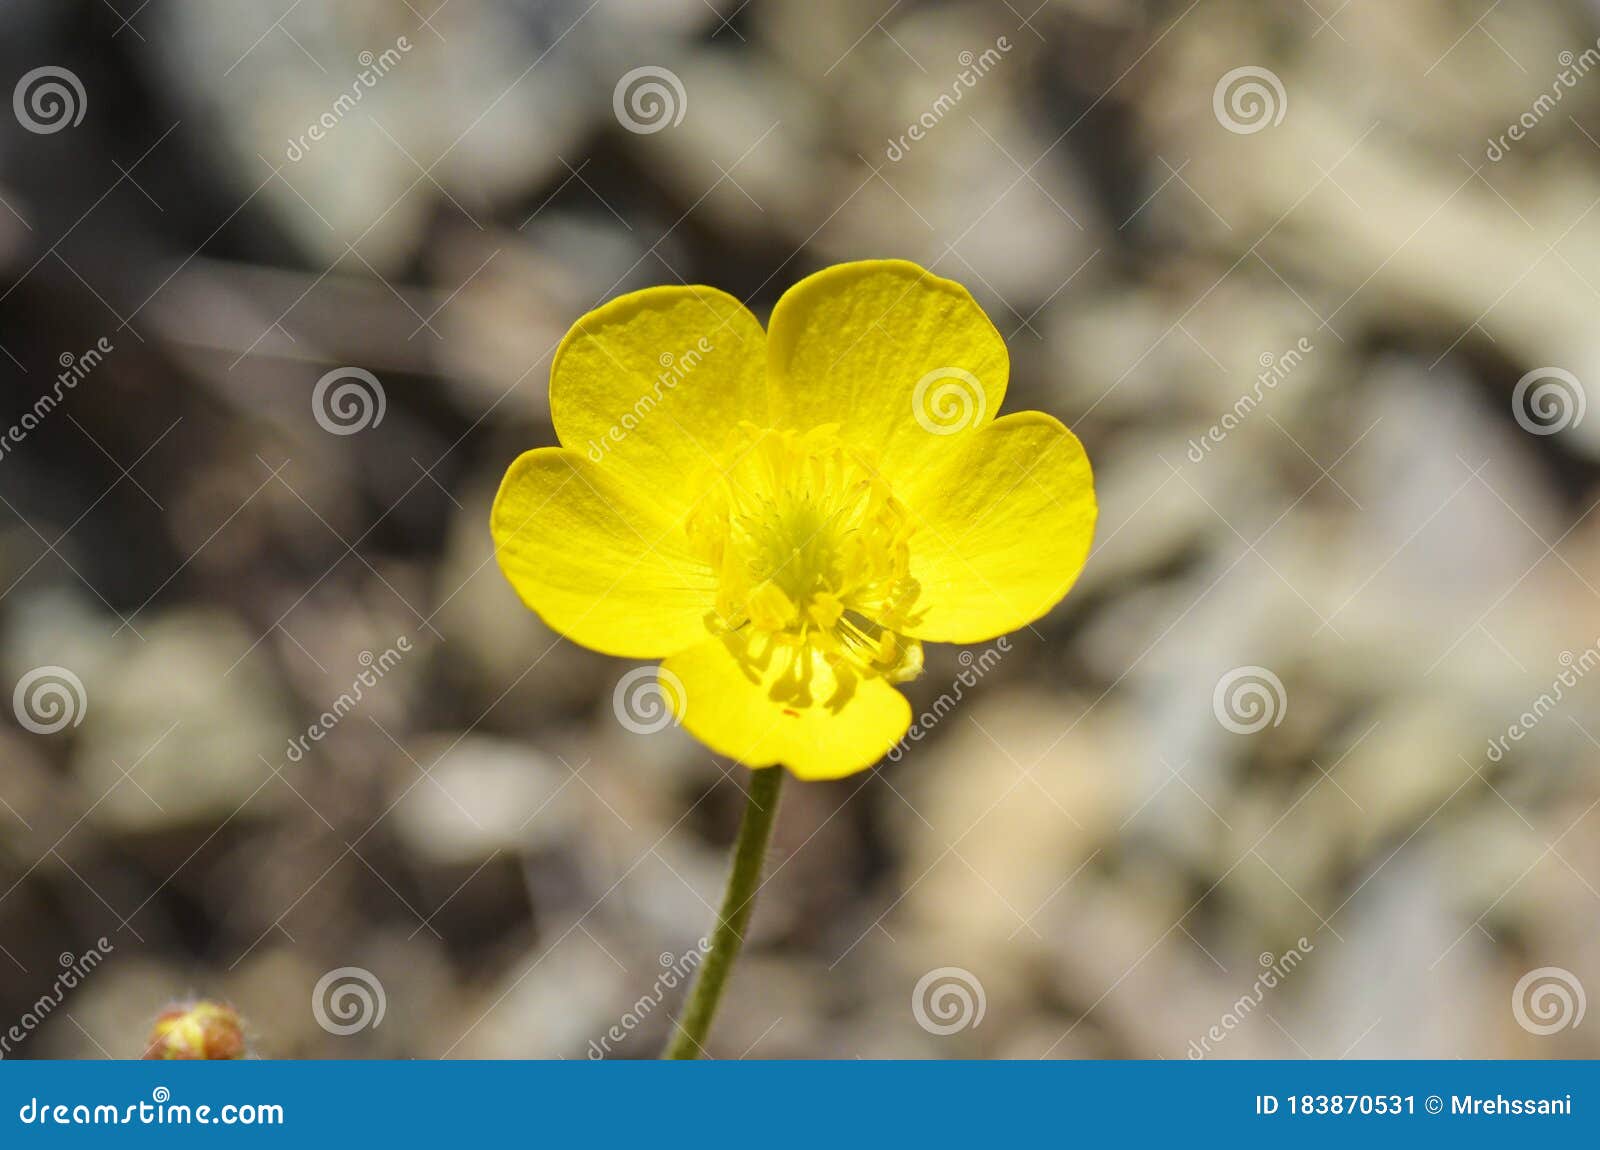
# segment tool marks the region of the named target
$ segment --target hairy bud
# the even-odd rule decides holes
[[[242,1019],[233,1008],[224,1004],[203,1000],[170,1007],[156,1019],[147,1042],[144,1058],[152,1060],[231,1060],[245,1057],[246,1049]]]

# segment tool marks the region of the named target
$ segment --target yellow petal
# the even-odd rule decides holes
[[[705,616],[714,606],[716,580],[713,571],[690,551],[676,512],[629,483],[607,466],[597,465],[576,451],[545,447],[520,455],[507,471],[492,508],[491,527],[500,567],[523,601],[554,629],[581,644],[611,655],[654,659],[683,649],[706,638]]]
[[[661,498],[685,503],[691,496],[684,481],[710,464],[740,420],[766,424],[765,335],[758,321],[733,297],[709,287],[665,286],[623,295],[581,318],[562,340],[551,365],[550,398],[552,420],[561,444],[657,488]]]
[[[813,780],[837,778],[871,767],[905,734],[912,714],[905,697],[879,677],[856,679],[841,685],[833,669],[819,656],[809,660],[810,679],[800,687],[814,702],[806,707],[793,698],[794,684],[781,682],[792,667],[784,651],[774,657],[764,674],[746,670],[724,639],[714,639],[665,660],[661,673],[674,688],[667,693],[686,728],[712,749],[754,768],[783,763],[799,778]]]
[[[983,641],[1017,629],[1046,614],[1069,590],[1082,569],[1092,542],[1097,510],[1090,464],[1077,438],[1055,418],[1041,412],[1020,412],[1005,417],[962,441],[937,467],[903,489],[915,527],[910,546],[910,574],[921,586],[915,609],[925,613],[909,633],[924,640],[965,643]]]
[[[846,439],[877,454],[883,474],[893,482],[901,474],[929,463],[993,419],[1000,407],[1008,382],[1009,362],[1003,339],[965,288],[906,261],[886,260],[840,264],[804,279],[785,293],[772,311],[768,344],[769,397],[778,425],[803,430],[835,422]]]

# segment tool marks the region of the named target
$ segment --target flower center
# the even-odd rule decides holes
[[[834,424],[805,432],[766,430],[742,423],[724,453],[687,525],[690,537],[718,573],[717,607],[707,623],[751,670],[762,671],[778,656],[797,705],[809,705],[810,659],[826,658],[842,692],[860,676],[882,676],[895,683],[916,677],[922,669],[921,643],[900,633],[916,620],[911,610],[919,588],[908,572],[911,525],[905,506],[896,500],[866,455],[841,443]]]

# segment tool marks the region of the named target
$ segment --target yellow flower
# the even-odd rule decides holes
[[[492,528],[500,566],[525,603],[555,629],[578,643],[615,656],[664,660],[659,679],[681,723],[711,748],[754,768],[781,763],[802,779],[836,778],[871,766],[906,733],[911,716],[907,699],[892,686],[921,672],[923,641],[978,643],[1019,628],[1043,615],[1069,591],[1087,557],[1097,513],[1090,466],[1077,438],[1054,417],[1031,411],[995,418],[1006,390],[1010,362],[1002,338],[965,288],[905,261],[868,261],[834,266],[794,285],[774,307],[767,332],[737,299],[709,287],[662,286],[622,296],[583,317],[564,338],[551,365],[550,407],[561,447],[531,450],[512,462],[493,505]]]

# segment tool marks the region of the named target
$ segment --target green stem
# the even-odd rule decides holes
[[[696,1059],[701,1054],[726,983],[742,947],[746,929],[760,885],[765,856],[776,814],[785,770],[777,765],[752,771],[748,802],[734,847],[727,885],[709,950],[693,988],[687,1006],[662,1057],[668,1059]]]

